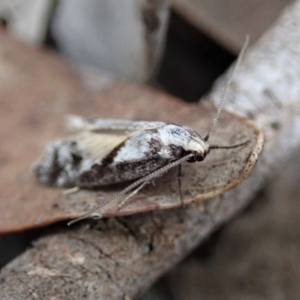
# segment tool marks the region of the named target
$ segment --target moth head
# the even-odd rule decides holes
[[[190,129],[190,133],[191,133],[188,141],[185,147],[184,148],[185,154],[194,154],[191,158],[186,161],[191,162],[201,161],[205,159],[210,150],[210,147],[208,143],[195,131]]]
[[[168,124],[162,128],[161,137],[165,145],[169,145],[167,147],[174,157],[182,157],[190,154],[194,154],[191,158],[187,160],[189,162],[202,161],[206,156],[209,152],[210,148],[209,145],[196,131],[184,126],[180,126],[175,124]],[[169,153],[166,154],[169,155]]]

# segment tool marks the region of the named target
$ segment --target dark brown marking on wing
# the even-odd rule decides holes
[[[151,138],[149,142],[148,141],[149,147],[149,151],[145,153],[145,156],[150,158],[151,157],[155,158],[159,156],[159,152],[162,148],[162,144],[160,140],[156,138]]]
[[[153,157],[144,160],[140,160],[128,162],[121,162],[115,165],[110,165],[103,167],[102,165],[96,164],[90,170],[83,173],[78,179],[76,183],[79,187],[94,188],[92,187],[103,186],[128,181],[140,178],[149,174],[167,164],[169,161],[158,157],[154,158]]]
[[[126,140],[124,141],[117,146],[103,159],[101,164],[104,168],[109,165],[113,163],[114,159],[117,155],[119,151],[122,147],[125,144]]]
[[[167,146],[169,152],[171,153],[174,158],[174,160],[176,160],[184,156],[185,151],[184,150],[181,146],[173,145],[175,144],[170,144],[169,146],[168,144],[168,148]]]
[[[82,159],[81,155],[79,154],[77,142],[73,141],[68,141],[66,142],[62,142],[52,147],[48,159],[49,163],[45,164],[40,164],[35,168],[35,172],[38,177],[43,178],[44,183],[51,185],[57,185],[63,178],[63,186],[68,187],[74,185],[74,180],[67,174],[66,167],[73,171],[78,171],[81,165]],[[63,148],[69,149],[69,153],[66,157],[65,151],[62,155],[61,150]]]
[[[63,167],[59,164],[58,157],[58,150],[59,149],[55,148],[52,154],[51,163],[51,168],[48,169],[48,180],[47,184],[51,185],[55,184],[58,178],[61,174],[63,171],[64,173]],[[38,176],[42,176],[45,171],[43,167],[44,166],[38,166],[35,171],[37,175]]]

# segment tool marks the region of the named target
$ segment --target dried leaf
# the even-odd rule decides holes
[[[138,120],[165,121],[189,126],[205,136],[215,111],[209,104],[195,105],[187,104],[146,87],[129,84],[110,82],[98,91],[87,89],[59,59],[48,54],[32,51],[23,46],[14,47],[0,35],[0,62],[5,68],[0,69],[0,106],[0,136],[1,140],[0,161],[1,166],[0,195],[0,211],[3,212],[0,221],[0,232],[3,233],[41,226],[61,220],[78,217],[110,197],[124,186],[104,188],[96,191],[83,190],[70,195],[64,195],[62,189],[45,186],[36,181],[30,170],[31,165],[41,154],[46,143],[53,139],[63,137],[62,127],[64,116],[68,114]],[[183,164],[182,189],[185,203],[207,199],[225,192],[235,186],[247,177],[255,163],[262,146],[263,140],[261,131],[246,119],[238,117],[224,111],[210,140],[211,144],[230,145],[246,141],[251,141],[245,146],[229,150],[213,150],[202,163]],[[155,186],[149,184],[120,210],[116,210],[119,200],[102,208],[103,216],[117,216],[181,206],[177,185],[176,174],[172,171],[155,181]],[[7,52],[13,60],[7,60]],[[18,89],[12,88],[18,85]]]

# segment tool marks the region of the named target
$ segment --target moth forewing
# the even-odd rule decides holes
[[[76,117],[77,126],[75,132],[64,139],[51,143],[47,148],[46,154],[38,163],[35,169],[38,179],[44,183],[66,187],[75,186],[91,188],[137,179],[147,175],[190,153],[194,154],[193,160],[202,160],[208,151],[208,146],[194,130],[182,126],[160,122],[138,122],[117,120],[115,127],[112,120],[98,119],[86,119]],[[126,135],[124,131],[131,127],[131,133]],[[109,129],[110,125],[115,129]]]
[[[40,181],[49,185],[54,185],[62,187],[82,186],[87,187],[96,187],[115,183],[140,177],[141,175],[136,176],[129,170],[125,170],[134,163],[138,164],[142,157],[149,161],[149,155],[145,157],[144,153],[148,151],[156,151],[154,143],[150,149],[146,141],[138,142],[144,139],[146,130],[154,130],[165,125],[163,122],[137,122],[108,119],[106,125],[106,119],[96,118],[84,118],[76,116],[71,116],[67,122],[67,130],[72,132],[70,135],[60,140],[55,141],[47,145],[44,156],[35,164],[34,170],[37,177]],[[117,169],[124,168],[123,176]],[[138,174],[141,172],[139,165],[136,169]]]

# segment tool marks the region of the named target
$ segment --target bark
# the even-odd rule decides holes
[[[7,299],[93,299],[116,299],[137,298],[160,276],[185,256],[207,236],[211,231],[245,207],[257,192],[280,168],[300,142],[300,104],[299,100],[300,90],[299,80],[300,76],[300,1],[296,1],[290,8],[286,10],[273,28],[266,33],[260,41],[249,50],[236,76],[227,100],[226,108],[237,113],[247,116],[263,129],[266,137],[266,144],[256,167],[251,176],[236,188],[221,196],[207,202],[204,211],[202,202],[190,205],[185,209],[179,209],[168,211],[159,211],[147,214],[91,222],[78,225],[70,230],[61,229],[37,241],[34,246],[3,269],[0,284],[0,299]],[[223,85],[221,80],[216,86],[210,96],[212,102],[218,102]]]

